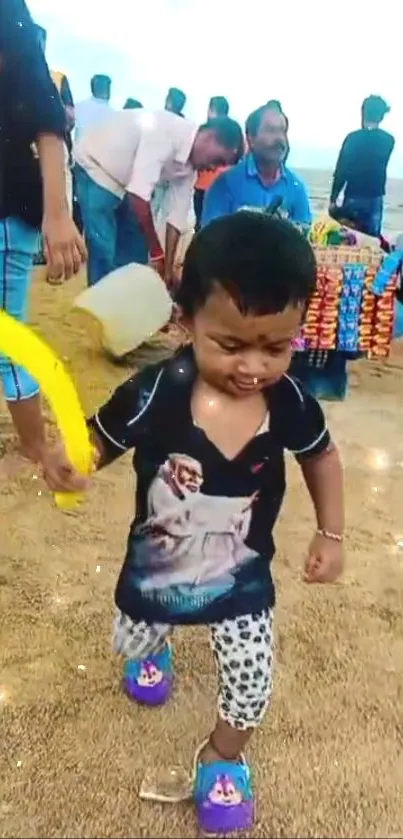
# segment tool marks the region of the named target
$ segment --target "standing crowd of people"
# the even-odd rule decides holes
[[[310,226],[311,212],[306,185],[288,166],[289,123],[280,102],[271,99],[250,113],[244,129],[231,117],[226,97],[212,96],[205,122],[198,127],[185,115],[186,95],[171,87],[162,110],[150,111],[132,98],[118,111],[110,106],[111,80],[103,74],[92,77],[90,99],[75,106],[66,76],[50,73],[44,56],[45,33],[35,26],[23,0],[10,0],[0,10],[0,99],[4,112],[0,137],[3,181],[0,196],[0,306],[19,320],[26,318],[32,266],[40,228],[50,281],[68,279],[86,261],[90,286],[117,267],[132,262],[151,263],[175,295],[190,344],[167,361],[148,367],[121,386],[88,422],[100,470],[129,449],[136,448],[137,505],[116,593],[115,651],[124,657],[124,685],[131,699],[151,705],[164,704],[174,688],[171,634],[177,624],[208,624],[219,675],[218,714],[212,733],[196,752],[194,798],[201,829],[216,835],[253,827],[254,793],[244,748],[267,710],[272,689],[274,589],[270,566],[275,550],[272,534],[286,489],[284,450],[296,455],[317,518],[303,572],[308,583],[334,582],[342,571],[344,515],[342,466],[316,395],[292,377],[292,349],[316,281],[316,261],[309,241],[298,228]],[[387,105],[372,95],[363,104],[361,128],[346,138],[336,167],[330,201],[330,212],[338,213],[337,199],[344,189],[343,213],[372,234],[379,235],[387,166],[394,140],[380,128]],[[36,381],[8,358],[0,357],[0,373],[7,403],[25,455],[40,464],[50,489],[63,492],[87,490],[88,478],[76,472],[61,446],[48,445]],[[175,256],[181,232],[185,231],[193,201],[198,231],[187,252],[180,281],[175,272]],[[163,242],[154,218],[157,198],[166,222]],[[276,207],[277,214],[250,212]]]

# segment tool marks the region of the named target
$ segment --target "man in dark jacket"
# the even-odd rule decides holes
[[[361,111],[361,128],[347,135],[340,151],[334,174],[330,200],[329,212],[333,216],[340,192],[344,189],[342,213],[343,218],[354,220],[359,231],[369,235],[379,237],[382,225],[383,206],[387,175],[387,168],[395,143],[394,137],[379,126],[390,109],[383,98],[372,95],[364,100]]]

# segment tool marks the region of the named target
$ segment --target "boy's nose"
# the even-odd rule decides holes
[[[260,352],[248,352],[243,355],[238,364],[238,371],[239,375],[252,379],[256,378],[259,379],[264,375],[265,369],[265,362],[264,358]]]

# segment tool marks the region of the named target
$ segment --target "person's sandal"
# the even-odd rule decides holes
[[[164,705],[171,696],[173,687],[173,678],[172,655],[170,646],[168,642],[162,651],[149,656],[145,660],[131,659],[126,661],[124,667],[123,682],[124,690],[130,699],[152,706]]]
[[[255,804],[252,790],[250,769],[243,755],[238,763],[222,760],[211,763],[201,763],[198,758],[204,744],[198,750],[195,757],[195,775],[193,795],[200,828],[203,833],[210,835],[224,835],[237,831],[249,830],[253,827],[255,815]]]

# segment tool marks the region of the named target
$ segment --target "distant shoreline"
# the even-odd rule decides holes
[[[328,169],[311,169],[291,166],[291,169],[297,173],[302,179],[306,183],[312,204],[313,215],[320,215],[327,211],[329,200],[331,183],[333,171]],[[385,200],[385,207],[383,232],[389,236],[394,237],[403,231],[403,179],[395,178],[388,178]]]

